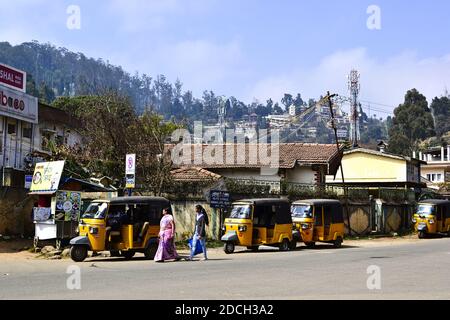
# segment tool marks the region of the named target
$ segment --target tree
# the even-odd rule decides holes
[[[417,148],[420,141],[435,135],[433,119],[426,98],[415,89],[411,89],[406,93],[404,103],[395,109],[391,127],[389,131],[389,151],[394,153],[401,154],[408,156]]]
[[[277,115],[282,115],[284,112],[282,108],[280,107],[278,103],[276,103],[273,109],[274,114]]]
[[[132,142],[132,146],[130,150],[136,153],[137,159],[137,171],[138,181],[142,183],[146,189],[153,191],[157,196],[161,195],[165,187],[172,183],[170,172],[172,168],[172,161],[165,153],[165,145],[166,141],[176,129],[182,128],[181,126],[172,122],[165,122],[163,117],[147,110],[129,129],[130,133],[135,137]]]
[[[300,93],[298,93],[296,97],[293,101],[293,103],[296,107],[300,109],[300,108],[304,106],[304,102],[302,98]]]
[[[284,95],[284,96],[281,101],[284,106],[285,106],[285,110],[286,110],[292,105],[294,100],[292,95],[287,93],[285,94]]]
[[[438,138],[442,137],[446,132],[450,131],[450,100],[447,96],[439,97],[434,98],[432,102],[430,107],[433,112],[434,116],[436,129],[436,133]]]
[[[121,96],[114,92],[108,92],[101,96],[90,96],[70,98],[66,97],[57,99],[53,105],[66,111],[79,119],[81,124],[80,132],[83,137],[83,146],[78,146],[72,150],[67,150],[66,157],[72,157],[77,160],[79,164],[87,169],[91,176],[108,176],[113,178],[120,186],[124,176],[123,169],[123,164],[126,154],[133,149],[134,141],[139,138],[135,137],[129,129],[138,120],[129,99]]]

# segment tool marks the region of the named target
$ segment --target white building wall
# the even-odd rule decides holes
[[[291,170],[287,170],[286,174],[286,178],[287,182],[305,184],[314,184],[316,183],[315,178],[316,180],[315,171],[313,171],[311,167],[304,167],[296,166],[295,168]]]

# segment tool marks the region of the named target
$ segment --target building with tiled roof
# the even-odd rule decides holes
[[[235,179],[244,183],[249,181],[263,185],[269,185],[275,189],[279,189],[281,181],[303,184],[313,185],[325,184],[325,175],[334,175],[339,167],[342,156],[342,149],[338,152],[336,145],[326,144],[283,143],[281,144],[242,144],[186,145],[168,146],[175,168],[190,168],[198,172],[199,168],[207,170],[222,177]],[[189,171],[185,174],[199,175],[194,171]]]

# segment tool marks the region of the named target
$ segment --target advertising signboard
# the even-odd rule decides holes
[[[0,115],[10,117],[32,123],[37,124],[38,122],[38,99],[35,97],[26,94],[16,90],[11,89],[7,87],[0,83]]]
[[[18,90],[24,93],[26,92],[26,72],[19,70],[4,64],[0,64],[0,84],[1,84],[15,90]]]
[[[32,180],[30,191],[33,192],[56,192],[58,188],[65,162],[66,161],[56,161],[54,162],[45,162],[36,164],[35,169]]]

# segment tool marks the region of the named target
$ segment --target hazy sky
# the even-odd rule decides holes
[[[449,0],[417,1],[383,0],[326,0],[316,1],[282,0],[88,0],[57,1],[51,0],[0,0],[2,11],[0,23],[0,40],[16,44],[32,40],[50,43],[97,58],[102,58],[132,73],[136,71],[150,75],[165,74],[171,82],[180,77],[185,89],[191,89],[200,98],[202,90],[211,89],[221,95],[233,95],[247,102],[256,98],[263,101],[269,97],[279,99],[286,92],[295,93],[300,92],[304,98],[316,98],[328,90],[342,94],[348,94],[346,76],[353,67],[361,71],[361,99],[383,105],[372,105],[375,109],[388,110],[402,102],[406,90],[415,87],[430,99],[443,94],[446,86],[450,86],[450,20],[448,16],[450,4]],[[69,30],[66,25],[69,15],[67,9],[69,5],[78,5],[81,11],[81,29]],[[380,30],[370,30],[366,23],[373,13],[366,13],[370,5],[377,5],[381,11]]]

